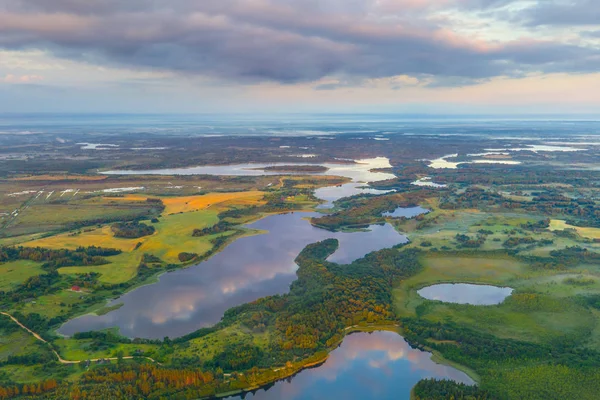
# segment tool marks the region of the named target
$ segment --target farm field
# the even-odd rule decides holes
[[[101,390],[103,398],[118,398],[121,393],[144,399],[149,389],[156,398],[198,398],[273,385],[274,394],[282,386],[276,380],[292,376],[305,367],[321,381],[331,366],[341,368],[361,360],[366,351],[378,354],[368,370],[385,380],[403,381],[407,374],[387,376],[392,361],[416,372],[433,353],[435,364],[431,376],[469,382],[467,386],[437,381],[420,382],[442,394],[452,390],[457,399],[469,390],[473,399],[594,399],[600,391],[600,209],[597,171],[573,166],[597,166],[600,146],[578,151],[528,151],[525,146],[544,146],[548,138],[522,139],[537,132],[487,131],[480,125],[467,136],[448,134],[444,128],[403,128],[396,136],[391,130],[330,135],[288,136],[188,136],[128,133],[107,135],[94,142],[112,144],[106,149],[87,148],[67,135],[48,134],[39,145],[28,137],[15,137],[23,146],[0,150],[0,307],[49,343],[48,347],[11,320],[0,319],[0,398],[5,388],[55,378],[59,387],[46,397],[88,399]],[[328,165],[350,172],[347,177],[317,176],[102,175],[102,171],[164,169],[187,173],[181,169],[253,162]],[[498,301],[484,305],[462,304],[442,297],[423,297],[417,292],[432,285],[461,283],[476,293],[487,285],[506,294]],[[392,348],[365,335],[346,359],[336,359],[339,346],[360,338],[348,334],[380,330],[399,333],[407,340]],[[383,170],[354,171],[353,160],[382,157]],[[432,160],[457,152],[458,168],[438,169]],[[314,189],[326,186],[343,194],[336,200],[318,200]],[[406,218],[390,213],[419,206],[430,212]],[[375,246],[383,241],[376,235],[391,231],[399,238],[385,249]],[[521,164],[484,164],[471,161],[511,159]],[[61,364],[50,351],[50,347],[74,365]],[[478,155],[489,149],[500,149],[508,155]],[[114,358],[103,362],[85,363],[93,358]],[[243,227],[252,221],[257,232]],[[394,391],[400,399],[411,393]],[[237,240],[260,232],[271,233]],[[328,201],[334,208],[318,207]]]
[[[26,260],[17,260],[19,261],[8,262],[0,264],[0,291],[7,291],[15,288],[15,286],[24,282],[30,277],[38,275],[44,271],[40,268],[40,263]]]
[[[168,264],[179,264],[178,255],[183,252],[195,253],[201,256],[213,248],[211,241],[217,237],[232,235],[234,231],[227,232],[222,234],[199,237],[192,237],[193,230],[210,227],[219,221],[216,210],[223,210],[233,207],[242,207],[265,204],[262,200],[264,193],[251,191],[252,192],[219,193],[197,196],[160,198],[166,206],[163,215],[158,218],[158,222],[152,224],[156,230],[153,235],[132,239],[117,238],[113,234],[109,225],[70,232],[22,243],[23,246],[57,249],[75,249],[79,247],[96,246],[121,250],[121,254],[109,258],[110,264],[97,266],[75,267],[65,267],[58,270],[62,274],[71,274],[97,272],[101,274],[100,280],[112,284],[126,282],[135,276],[139,264],[144,254],[152,254]],[[108,203],[146,204],[146,198],[136,195],[130,195],[123,198],[105,198],[101,201]]]

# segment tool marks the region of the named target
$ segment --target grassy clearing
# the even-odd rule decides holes
[[[27,349],[31,348],[35,348],[36,340],[33,336],[21,329],[8,334],[4,332],[0,331],[0,362],[6,361],[9,356],[14,356],[28,354]]]
[[[495,371],[487,377],[488,384],[492,384],[509,399],[567,399],[592,400],[597,399],[600,388],[600,371],[587,369],[577,369],[559,365],[538,365],[534,366],[518,366],[500,371]]]
[[[436,303],[430,306],[422,316],[432,321],[442,322],[450,320],[460,325],[469,326],[475,329],[500,337],[535,342],[547,342],[567,336],[583,339],[582,334],[590,332],[595,325],[595,320],[590,315],[589,311],[570,302],[556,303],[557,300],[546,296],[538,296],[538,298],[527,303],[517,303],[509,298],[502,304],[495,306],[478,306]]]
[[[112,220],[122,219],[126,220],[145,216],[150,212],[151,206],[145,202],[135,201],[112,201],[99,196],[86,199],[71,199],[67,201],[66,197],[74,195],[70,193],[65,196],[65,202],[48,203],[28,205],[21,208],[17,218],[8,226],[4,230],[4,234],[8,236],[16,236],[44,232],[64,230],[71,224],[76,224],[85,221]]]
[[[549,229],[553,231],[555,230],[559,230],[572,229],[576,230],[579,235],[586,238],[595,239],[600,239],[600,228],[580,227],[575,226],[567,224],[566,221],[554,219],[550,221],[550,225]]]
[[[437,322],[450,321],[501,337],[537,342],[547,342],[567,336],[580,341],[588,340],[589,336],[598,330],[596,327],[598,320],[594,314],[574,301],[573,296],[600,293],[600,279],[594,274],[582,267],[580,273],[560,274],[553,272],[534,272],[528,269],[527,265],[513,258],[506,256],[465,256],[434,254],[422,256],[421,261],[424,266],[424,271],[417,275],[404,281],[394,290],[394,302],[396,310],[401,316],[418,316]],[[516,291],[501,304],[493,306],[479,306],[452,304],[425,300],[416,291],[422,287],[444,282],[462,282],[488,284],[513,287]],[[579,282],[579,278],[585,285],[572,284],[568,282]]]
[[[218,222],[217,214],[210,210],[195,212],[163,216],[158,223],[154,224],[156,231],[154,235],[135,239],[121,239],[113,237],[109,226],[90,232],[86,232],[65,242],[65,236],[59,238],[55,237],[44,239],[43,247],[58,248],[64,247],[71,248],[79,246],[100,245],[110,247],[120,248],[124,252],[119,255],[107,258],[112,264],[98,266],[72,267],[61,268],[59,272],[63,274],[70,274],[96,271],[102,274],[100,280],[109,283],[118,283],[127,281],[135,276],[139,264],[144,253],[150,253],[160,258],[167,263],[179,263],[178,256],[181,252],[193,252],[201,255],[210,250],[213,246],[210,240],[217,236],[192,237],[193,229],[211,226]],[[138,242],[142,243],[138,250],[134,250]]]
[[[25,314],[37,313],[49,318],[55,317],[70,311],[70,307],[81,302],[81,297],[87,295],[84,293],[71,291],[69,287],[55,293],[38,297],[33,301],[18,305],[18,310]]]
[[[90,359],[116,357],[120,351],[125,356],[134,356],[141,353],[148,354],[146,353],[155,352],[159,349],[160,345],[138,344],[106,343],[102,343],[89,339],[82,339],[78,340],[69,338],[62,338],[54,341],[53,343],[63,358],[70,360],[75,360],[82,361]]]
[[[64,233],[23,243],[26,246],[37,246],[47,248],[63,248],[74,249],[78,247],[97,246],[120,249],[124,253],[108,258],[110,264],[98,266],[79,266],[60,268],[60,274],[73,274],[91,272],[101,273],[100,281],[114,284],[128,281],[133,278],[144,253],[155,255],[167,263],[174,264],[180,263],[178,256],[182,251],[203,255],[213,248],[212,240],[219,236],[231,236],[235,231],[200,237],[192,237],[193,229],[201,229],[218,223],[218,213],[231,207],[256,205],[262,204],[263,192],[252,192],[217,193],[208,195],[167,198],[163,198],[166,208],[158,223],[152,225],[157,229],[153,235],[134,239],[115,238],[109,225]],[[123,197],[94,199],[94,202],[100,202],[106,205],[139,203],[145,204],[146,197],[138,195],[128,195]]]
[[[192,233],[195,228],[203,228],[211,226],[218,222],[217,214],[211,210],[202,211],[171,215],[163,217],[159,223],[155,224],[157,233],[146,240],[137,251],[151,253],[159,257],[168,263],[179,263],[178,254],[185,251],[195,253],[202,255],[212,248],[210,241],[216,236],[197,237],[193,237]]]
[[[501,284],[509,287],[518,276],[525,273],[525,265],[510,257],[502,257],[494,258],[478,256],[458,256],[428,255],[421,258],[424,270],[420,273],[402,282],[394,291],[394,305],[399,315],[406,316],[416,316],[416,309],[426,301],[417,294],[417,290],[423,287],[438,283],[459,282],[490,284]]]
[[[137,269],[144,253],[138,252],[124,252],[119,255],[107,258],[110,262],[110,264],[97,266],[65,267],[59,269],[58,272],[65,275],[86,273],[93,272],[101,273],[99,280],[106,283],[115,284],[125,282],[131,279],[136,275]]]
[[[25,282],[29,277],[38,275],[44,273],[40,265],[42,264],[27,260],[20,260],[1,264],[0,265],[0,291],[9,291],[19,284]]]
[[[269,343],[269,331],[260,333],[255,332],[251,332],[239,325],[232,325],[201,338],[191,340],[186,346],[178,347],[176,351],[173,355],[174,358],[181,357],[192,357],[196,356],[203,360],[207,360],[224,351],[229,344],[239,344],[241,342],[251,343],[266,350]]]

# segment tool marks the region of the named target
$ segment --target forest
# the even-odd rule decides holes
[[[43,344],[5,315],[0,315],[0,399],[200,398],[261,388],[323,363],[351,333],[385,329],[402,335],[413,348],[431,353],[435,361],[465,372],[477,384],[471,385],[436,379],[421,380],[412,390],[413,399],[595,399],[600,389],[600,271],[598,179],[595,170],[556,168],[562,162],[593,165],[598,150],[568,154],[515,152],[501,158],[479,156],[482,160],[517,159],[522,165],[466,164],[448,169],[431,167],[428,160],[456,151],[462,161],[487,148],[518,146],[519,140],[439,136],[435,141],[408,135],[391,136],[388,141],[363,140],[364,146],[356,146],[359,135],[326,140],[292,137],[189,138],[189,147],[181,148],[177,138],[130,134],[140,145],[164,150],[83,153],[76,145],[57,146],[53,137],[40,146],[25,139],[11,150],[16,155],[26,154],[27,145],[37,149],[28,162],[0,159],[2,219],[0,226],[0,304],[6,312],[49,343]],[[177,337],[153,339],[122,336],[117,329],[78,332],[67,338],[56,332],[66,322],[94,312],[101,317],[124,306],[113,301],[129,291],[156,282],[162,274],[202,263],[242,237],[261,234],[246,227],[266,216],[304,211],[314,227],[337,233],[364,232],[369,225],[388,223],[410,240],[405,244],[373,252],[344,266],[326,260],[343,246],[343,239],[319,239],[293,254],[298,269],[289,290],[228,308],[218,322]],[[132,170],[248,162],[281,162],[291,165],[299,159],[289,147],[309,147],[315,156],[310,168],[301,166],[270,169],[271,176],[105,176],[96,169],[125,168]],[[339,159],[388,156],[395,179],[363,184],[369,191],[335,200],[331,210],[316,208],[323,203],[314,190],[346,184],[352,179],[328,176],[321,164],[334,162],[350,167]],[[418,290],[439,283],[468,283],[513,288],[513,293],[500,304],[480,306],[424,299]],[[423,206],[429,213],[410,218],[383,215],[400,207]],[[414,183],[426,178],[447,187],[418,186]],[[130,138],[116,135],[103,137],[108,143],[118,139],[123,146]],[[220,286],[215,279],[215,290],[236,290],[236,283]],[[49,162],[39,156],[71,156]],[[60,364],[55,354],[74,364]],[[386,189],[389,193],[370,193],[371,189]],[[312,172],[320,176],[299,175]]]

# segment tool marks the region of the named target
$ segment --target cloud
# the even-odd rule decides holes
[[[377,79],[405,76],[418,80],[425,76],[431,85],[467,85],[500,76],[520,77],[533,72],[585,72],[599,68],[600,50],[592,46],[531,38],[486,41],[474,35],[468,37],[443,24],[439,13],[508,9],[516,3],[509,0],[344,0],[159,0],[151,2],[140,0],[119,1],[115,0],[6,0],[6,5],[0,8],[0,46],[9,49],[42,49],[60,57],[96,64],[173,72],[184,75],[208,76],[239,83],[275,82],[284,84],[313,83],[329,77],[337,77],[342,84],[316,83],[315,89],[326,90]],[[526,14],[548,6],[541,3],[525,10]],[[389,83],[397,89],[408,82]],[[593,0],[584,0],[593,7]]]
[[[582,33],[583,36],[587,37],[596,38],[600,38],[600,30],[597,30],[593,31],[587,31]]]
[[[569,0],[565,1],[539,1],[520,15],[530,25],[536,26],[543,25],[551,25],[568,26],[587,25],[598,26],[600,23],[600,3],[596,0]]]
[[[43,77],[39,75],[20,75],[20,76],[12,74],[7,74],[4,78],[0,79],[1,82],[8,83],[32,83],[37,82],[43,80]]]

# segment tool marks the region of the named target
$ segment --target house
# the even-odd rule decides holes
[[[73,285],[71,289],[71,290],[76,292],[80,292],[81,290],[80,286],[74,285]]]

